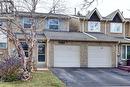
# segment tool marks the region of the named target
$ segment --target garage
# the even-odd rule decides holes
[[[88,67],[112,67],[112,61],[111,60],[112,56],[111,47],[103,46],[88,46]]]
[[[54,67],[80,67],[80,46],[76,46],[66,45],[55,45],[54,48]]]

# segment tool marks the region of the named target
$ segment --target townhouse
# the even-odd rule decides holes
[[[49,59],[48,54],[50,53],[48,53],[50,49],[49,50],[49,46],[47,42],[49,42],[49,38],[46,37],[44,33],[46,31],[69,31],[69,21],[70,17],[66,15],[56,14],[50,14],[48,15],[48,13],[36,13],[34,14],[33,15],[33,16],[36,22],[36,31],[37,47],[33,50],[33,54],[34,68],[37,69],[43,69],[45,67],[50,67],[47,65],[49,65],[48,63]],[[17,14],[20,14],[16,17],[15,21],[17,21],[17,23],[22,25],[22,26],[25,30],[27,33],[27,34],[31,31],[32,27],[32,20],[31,22],[32,17],[30,17],[30,13],[28,12],[20,12]],[[15,32],[16,30],[16,35],[20,40],[22,44],[22,46],[25,52],[26,57],[28,57],[28,47],[25,41],[24,36],[21,32],[17,29],[18,27],[12,24],[12,26],[14,30]],[[8,41],[8,51],[9,53],[13,51],[15,49],[14,44],[10,41]],[[44,17],[46,17],[47,15],[47,18]]]
[[[34,50],[33,56],[34,66],[37,69],[42,69],[45,67],[116,67],[120,64],[124,64],[127,59],[130,59],[130,44],[129,46],[130,40],[129,41],[130,31],[130,19],[128,18],[124,18],[122,14],[119,10],[117,10],[105,17],[102,17],[99,11],[96,8],[93,10],[85,16],[81,16],[75,15],[76,16],[71,16],[60,14],[51,14],[49,15],[45,13],[37,13],[33,14],[33,17],[35,17],[37,30],[37,46]],[[25,31],[30,32],[31,26],[31,22],[30,13],[26,12],[19,12],[19,14],[16,18],[15,21],[16,21],[22,25],[25,30]],[[5,54],[6,50],[10,55],[15,48],[11,40],[5,39],[0,43],[0,55],[1,55]],[[20,39],[25,52],[26,56],[28,56],[28,46],[26,45],[24,37],[22,33],[18,31],[17,27],[16,26],[12,24],[12,26],[18,38]],[[2,21],[1,20],[0,26],[4,26],[4,22]],[[42,20],[47,16],[48,16],[43,22]]]
[[[80,21],[79,24],[79,31],[94,38],[96,42],[94,42],[95,45],[90,44],[90,45],[87,46],[88,52],[86,53],[88,53],[87,57],[88,55],[87,67],[116,67],[120,64],[127,65],[126,62],[128,59],[129,61],[129,28],[129,22],[130,20],[128,18],[124,18],[122,14],[119,10],[117,10],[113,12],[107,16],[106,17],[102,17],[98,10],[96,8],[90,12],[85,16],[78,16],[78,18],[77,20],[75,19],[77,18],[71,19],[77,23],[76,21],[78,20]],[[97,42],[99,43],[96,43]]]

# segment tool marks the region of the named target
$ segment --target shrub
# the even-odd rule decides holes
[[[15,81],[21,78],[19,77],[21,72],[20,71],[22,65],[21,64],[21,60],[19,58],[13,57],[8,57],[6,58],[2,58],[4,59],[0,61],[0,77],[2,81],[6,81],[10,82],[11,81]]]

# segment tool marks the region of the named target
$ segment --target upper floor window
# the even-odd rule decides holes
[[[0,27],[5,27],[6,25],[6,20],[2,20],[1,18],[0,23]]]
[[[4,48],[2,49],[7,48],[7,43],[2,42],[4,43],[0,42],[0,48]]]
[[[57,19],[49,19],[48,22],[48,28],[51,29],[59,29],[59,20]]]
[[[100,22],[93,21],[89,21],[88,24],[88,32],[100,32]]]
[[[30,18],[24,17],[23,20],[23,27],[26,28],[31,28],[32,24],[32,19]]]
[[[110,26],[110,32],[115,33],[122,33],[122,23],[111,23]]]
[[[0,48],[7,48],[7,37],[6,33],[4,33],[0,31]]]
[[[0,22],[0,27],[4,26],[3,25],[3,22],[1,20]]]

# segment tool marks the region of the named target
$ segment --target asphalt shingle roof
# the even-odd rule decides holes
[[[115,15],[117,12],[117,10],[113,12],[106,16],[107,19],[112,19]]]
[[[46,16],[51,17],[64,18],[70,18],[70,16],[62,14],[58,14],[50,13],[40,13],[36,12],[32,14],[29,12],[22,12],[18,11],[20,12],[16,12],[16,15],[21,16],[31,16],[32,15],[36,17],[45,17]]]
[[[96,33],[90,32],[92,33],[88,32],[89,35],[96,37],[96,39],[93,38],[83,33],[79,32],[62,32],[54,31],[56,32],[52,31],[44,31],[44,33],[47,39],[56,40],[67,40],[82,41],[97,41],[112,42],[117,42],[130,43],[130,41],[125,39],[122,37],[118,38],[120,37],[115,37],[111,36],[101,33]]]
[[[90,32],[87,33],[97,38],[97,40],[102,41],[115,41],[119,42],[118,41],[123,42],[126,43],[124,42],[130,43],[130,41],[125,39],[123,38],[125,37],[116,37],[104,34],[104,33]]]
[[[89,41],[94,40],[94,39],[82,33],[78,32],[58,32],[48,31],[44,31],[44,33],[47,39],[60,40],[70,40],[83,41]]]

